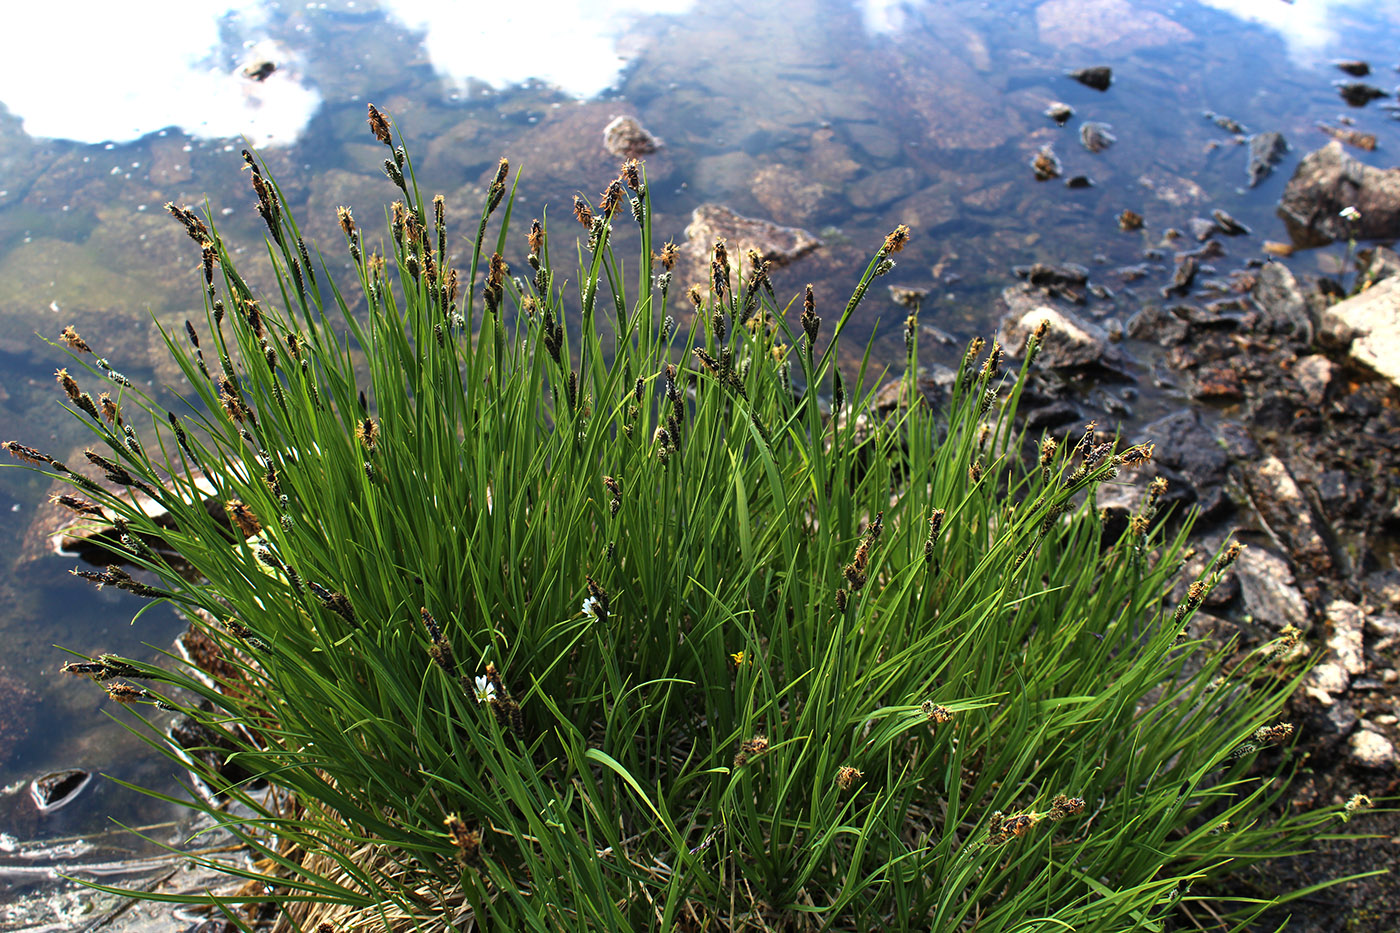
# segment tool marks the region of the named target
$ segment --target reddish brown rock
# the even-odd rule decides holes
[[[717,239],[724,238],[736,277],[741,263],[747,275],[747,252],[755,249],[776,269],[801,259],[822,245],[822,241],[806,230],[784,226],[765,220],[742,216],[720,204],[705,204],[695,209],[690,223],[685,230],[687,241],[682,248],[682,285],[705,282],[708,278],[711,251]]]

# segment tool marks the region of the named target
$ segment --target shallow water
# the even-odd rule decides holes
[[[1035,261],[1080,261],[1116,296],[1088,306],[1096,316],[1126,319],[1171,276],[1164,262],[1134,286],[1113,273],[1162,243],[1163,231],[1222,207],[1254,230],[1202,277],[1221,276],[1258,256],[1264,240],[1288,240],[1272,209],[1298,157],[1328,141],[1315,124],[1350,119],[1379,138],[1378,152],[1351,154],[1385,166],[1400,134],[1383,100],[1352,109],[1337,96],[1334,58],[1369,60],[1378,87],[1394,91],[1400,5],[1230,0],[1162,4],[1131,0],[862,3],[834,0],[778,5],[669,2],[654,16],[613,1],[494,23],[508,38],[483,43],[458,34],[481,23],[436,19],[432,3],[267,4],[242,0],[231,14],[209,23],[180,11],[188,46],[151,47],[139,34],[66,59],[93,63],[78,79],[120,94],[84,94],[50,62],[7,63],[0,72],[0,152],[0,433],[67,458],[85,433],[62,408],[52,372],[66,357],[41,341],[71,323],[118,368],[156,390],[179,393],[178,374],[161,361],[158,325],[176,328],[199,308],[195,249],[160,205],[207,202],[225,232],[255,256],[262,240],[240,164],[241,132],[259,144],[300,221],[334,268],[343,264],[334,207],[350,204],[363,225],[377,218],[392,190],[376,167],[384,156],[364,126],[366,100],[388,109],[411,142],[424,191],[445,193],[457,219],[472,214],[499,155],[524,168],[521,211],[563,217],[573,192],[599,192],[617,168],[601,146],[601,129],[615,114],[633,113],[666,144],[647,160],[661,237],[681,239],[692,208],[710,202],[819,233],[827,247],[774,277],[780,295],[815,281],[820,305],[837,306],[888,229],[909,222],[915,238],[861,309],[857,339],[873,338],[876,365],[901,359],[904,310],[886,297],[884,284],[930,289],[920,319],[962,340],[996,326],[996,294],[1014,279],[1010,266]],[[13,557],[0,568],[0,685],[13,701],[0,719],[0,831],[20,842],[95,833],[115,814],[125,823],[159,823],[167,808],[107,781],[95,781],[72,806],[38,815],[23,784],[41,772],[75,765],[172,792],[184,778],[103,713],[130,722],[95,686],[56,674],[68,656],[56,647],[156,656],[183,626],[160,607],[129,623],[144,603],[67,577],[71,559]],[[1245,148],[1202,113],[1224,113],[1252,131],[1282,131],[1294,149],[1270,179],[1246,189]],[[28,536],[48,485],[23,470],[0,470],[0,535],[14,543]],[[1049,143],[1070,175],[1088,174],[1092,188],[1035,181],[1028,162]],[[4,869],[23,860],[0,844],[0,901],[33,889],[36,876]],[[1291,257],[1295,272],[1336,272],[1341,245]],[[1112,65],[1112,88],[1098,92],[1064,77],[1069,68]],[[1110,124],[1117,143],[1093,154],[1078,142],[1085,119]],[[1143,380],[1140,410],[1181,404]],[[1115,218],[1126,207],[1146,216],[1145,232],[1121,233]],[[1076,115],[1062,128],[1042,114],[1053,100],[1071,104]],[[240,74],[265,57],[280,66],[262,85]],[[954,362],[960,348],[926,342],[926,361]]]

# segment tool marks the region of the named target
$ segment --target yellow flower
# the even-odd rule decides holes
[[[736,667],[741,667],[752,662],[752,658],[747,655],[745,651],[741,650],[730,654],[732,660]]]

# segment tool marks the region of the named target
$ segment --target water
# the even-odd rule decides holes
[[[451,19],[433,4],[411,2],[280,4],[241,0],[216,20],[186,4],[150,4],[149,17],[88,21],[91,47],[31,62],[13,55],[0,71],[0,286],[0,434],[69,458],[85,433],[61,408],[52,373],[66,358],[42,342],[71,322],[114,365],[176,403],[180,375],[161,357],[158,325],[178,330],[197,307],[196,250],[160,205],[208,202],[227,236],[257,254],[261,229],[240,163],[241,133],[260,146],[303,225],[334,267],[343,265],[333,209],[347,203],[371,226],[391,192],[364,120],[367,100],[389,110],[409,138],[425,191],[445,193],[461,230],[500,154],[524,168],[521,213],[563,217],[573,192],[598,193],[617,170],[601,145],[601,129],[615,114],[633,113],[666,144],[648,160],[660,236],[682,240],[691,209],[708,202],[819,233],[827,247],[774,277],[780,295],[815,282],[820,306],[835,309],[886,232],[907,221],[915,238],[862,308],[856,339],[872,338],[876,364],[901,359],[904,311],[885,296],[884,283],[929,289],[922,320],[960,339],[990,332],[1014,263],[1081,261],[1116,297],[1089,305],[1095,316],[1126,319],[1169,278],[1165,263],[1134,286],[1111,271],[1140,261],[1165,231],[1220,206],[1254,229],[1215,264],[1217,278],[1259,256],[1263,241],[1287,239],[1273,206],[1298,157],[1328,141],[1314,125],[1346,118],[1379,138],[1379,152],[1351,154],[1384,165],[1400,131],[1382,105],[1350,109],[1336,94],[1334,58],[1369,60],[1377,87],[1394,90],[1400,6],[1391,4],[1222,0],[1160,4],[1134,0],[902,3],[821,0],[777,6],[715,2],[557,4],[556,11]],[[0,470],[0,535],[18,547],[0,569],[0,686],[10,699],[0,719],[0,830],[17,844],[95,834],[116,814],[127,824],[162,824],[170,810],[106,780],[94,782],[74,804],[41,817],[29,801],[25,782],[50,769],[78,766],[174,793],[184,777],[112,720],[131,722],[92,685],[56,673],[70,650],[158,656],[183,624],[159,607],[130,624],[143,602],[69,578],[70,559],[35,555],[33,526],[49,487],[29,472]],[[1253,131],[1280,130],[1294,148],[1274,177],[1245,189],[1245,148],[1201,113],[1225,113]],[[0,900],[35,890],[37,876],[4,867],[72,861],[0,851]],[[1093,188],[1034,181],[1028,162],[1046,143]],[[1117,143],[1095,155],[1077,141],[1084,119],[1111,124]],[[1064,77],[1066,69],[1110,64],[1113,87],[1098,93]],[[52,3],[25,10],[34,33],[86,10]],[[1335,271],[1340,246],[1290,258],[1298,272]],[[138,842],[107,839],[88,859],[148,851]],[[1146,216],[1146,232],[1121,233],[1115,218],[1126,207]],[[1053,100],[1071,104],[1076,116],[1061,128],[1042,115]],[[280,66],[263,84],[241,74],[264,59]],[[927,346],[927,361],[954,362],[958,347]]]

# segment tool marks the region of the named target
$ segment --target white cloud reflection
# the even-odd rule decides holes
[[[31,136],[69,139],[89,143],[130,140],[171,125],[203,137],[247,137],[262,147],[293,142],[320,104],[319,93],[299,83],[296,56],[256,33],[264,18],[259,0],[225,0],[219,6],[185,0],[144,0],[136,4],[82,0],[50,0],[43,3],[7,3],[5,27],[11,38],[0,60],[0,100]],[[280,63],[278,70],[261,83],[240,74],[244,64],[261,56]]]
[[[1288,45],[1294,59],[1306,64],[1317,64],[1341,38],[1337,24],[1337,11],[1344,9],[1366,10],[1373,8],[1379,0],[1277,0],[1199,0],[1203,4],[1229,13],[1239,18],[1264,25],[1280,33]]]

